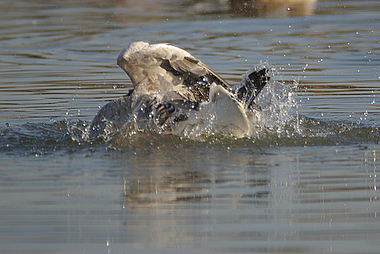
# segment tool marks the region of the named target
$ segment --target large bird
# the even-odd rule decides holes
[[[256,69],[252,68],[244,74],[240,83],[231,86],[223,79],[204,64],[184,50],[170,44],[151,44],[144,42],[133,42],[118,55],[117,63],[127,74],[130,78],[134,88],[129,90],[126,95],[105,105],[97,114],[91,123],[88,133],[89,137],[109,139],[112,135],[125,129],[132,128],[136,131],[162,133],[169,133],[188,136],[202,134],[207,131],[228,133],[238,137],[248,135],[251,130],[256,114],[260,109],[254,102],[255,98],[270,79],[265,68]]]

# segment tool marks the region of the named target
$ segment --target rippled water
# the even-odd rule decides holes
[[[133,1],[0,1],[0,55],[0,253],[274,253],[378,253],[380,232],[377,180],[379,166],[380,116],[380,6],[377,1],[319,1],[302,7],[290,5],[263,6],[253,9],[238,5],[238,1],[195,1]],[[130,80],[116,65],[116,56],[130,41],[171,42],[187,50],[232,84],[238,82],[243,72],[261,61],[270,65],[277,71],[273,79],[292,91],[294,103],[285,122],[277,114],[269,114],[265,127],[252,137],[240,139],[209,135],[196,140],[170,135],[132,135],[128,137],[117,137],[108,143],[73,140],[70,126],[84,124],[90,121],[102,105],[121,96],[132,86]],[[267,88],[258,100],[270,113],[277,112],[285,95]]]

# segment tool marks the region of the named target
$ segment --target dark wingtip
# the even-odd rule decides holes
[[[262,69],[258,71],[252,70],[248,72],[246,78],[243,79],[243,86],[242,86],[236,90],[236,95],[238,99],[244,103],[248,108],[252,108],[254,104],[254,102],[253,101],[260,92],[263,89],[270,79],[268,75],[268,71],[266,68],[262,68]]]
[[[270,77],[266,74],[268,74],[268,70],[265,68],[264,68],[259,71],[254,71],[248,75],[248,77],[251,83],[255,89],[255,98],[259,93],[265,86],[270,79]]]

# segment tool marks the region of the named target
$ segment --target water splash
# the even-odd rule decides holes
[[[294,93],[298,87],[298,82],[294,80],[291,82],[285,83],[275,68],[271,68],[271,81],[256,98],[257,104],[261,107],[262,111],[257,113],[258,120],[256,136],[265,129],[275,132],[279,134],[283,133],[290,120],[295,116],[298,118],[297,104],[294,98]],[[296,127],[297,133],[299,130],[299,126],[297,120]],[[274,79],[279,78],[278,82]]]
[[[297,81],[284,82],[275,69],[264,65],[259,65],[255,68],[268,68],[271,79],[255,100],[261,111],[256,112],[256,120],[251,122],[251,131],[238,138],[229,126],[218,125],[218,115],[213,104],[205,104],[200,111],[193,110],[190,121],[185,127],[181,127],[179,132],[177,128],[169,132],[154,128],[154,124],[147,123],[143,126],[137,117],[132,117],[119,132],[113,133],[112,126],[94,139],[89,134],[90,123],[85,121],[67,122],[68,131],[73,141],[80,143],[108,142],[112,147],[123,147],[128,146],[132,148],[138,147],[144,144],[148,146],[155,146],[160,147],[160,142],[167,142],[179,145],[184,141],[203,142],[212,145],[233,147],[238,146],[276,146],[280,145],[287,146],[332,145],[359,143],[380,143],[380,133],[379,128],[352,123],[339,123],[327,120],[321,121],[299,115],[297,105],[294,94],[298,85]]]
[[[279,134],[283,132],[285,127],[295,114],[297,116],[296,105],[293,94],[298,84],[295,80],[289,84],[282,81],[280,76],[275,69],[267,64],[259,64],[252,69],[258,71],[264,68],[268,70],[268,73],[271,78],[265,87],[258,96],[255,101],[256,104],[261,110],[250,112],[240,112],[234,104],[222,107],[222,112],[218,112],[219,109],[215,103],[204,104],[201,110],[193,113],[194,120],[185,126],[180,128],[181,132],[175,132],[175,134],[183,137],[195,139],[202,139],[216,135],[235,138],[255,138],[259,137],[262,131],[273,131]],[[249,125],[248,129],[245,125],[247,123],[240,117],[236,117],[242,114],[244,114]],[[230,119],[222,120],[222,124],[217,121],[221,118],[226,118],[226,113]],[[239,109],[245,109],[245,106],[239,103]],[[235,124],[225,124],[225,122],[231,122],[231,118]]]
[[[259,64],[251,69],[257,71],[264,69],[269,70],[268,74],[271,78],[265,87],[256,99],[256,105],[262,110],[248,109],[240,101],[230,98],[234,95],[222,87],[215,85],[211,85],[210,90],[210,101],[201,103],[198,110],[194,110],[186,111],[187,116],[187,121],[180,121],[167,128],[162,128],[157,125],[151,106],[143,102],[131,107],[129,103],[135,104],[130,98],[125,104],[118,103],[112,104],[106,112],[107,115],[120,112],[119,108],[124,110],[127,104],[129,109],[133,109],[129,117],[122,126],[113,120],[111,121],[98,117],[99,123],[94,127],[91,123],[78,121],[68,125],[68,130],[74,141],[79,142],[85,141],[90,142],[94,140],[101,139],[107,142],[112,140],[115,135],[126,137],[139,133],[152,134],[171,134],[182,138],[195,139],[202,139],[212,136],[218,135],[226,137],[250,138],[259,137],[261,132],[264,130],[274,131],[279,134],[283,132],[284,128],[294,112],[292,110],[296,104],[293,98],[293,92],[297,84],[295,81],[289,85],[282,81],[278,81],[280,76],[275,69],[266,64]],[[151,97],[159,101],[162,96],[155,93]]]
[[[303,116],[294,115],[282,128],[282,132],[278,133],[278,128],[261,128],[258,134],[250,137],[240,138],[218,134],[205,135],[192,139],[170,134],[141,133],[130,131],[128,135],[115,134],[112,139],[105,143],[104,139],[88,140],[83,136],[85,128],[89,126],[88,122],[78,120],[74,122],[60,121],[45,123],[28,123],[21,125],[0,126],[0,151],[9,155],[30,156],[36,157],[50,154],[54,152],[61,151],[70,153],[80,151],[96,151],[98,146],[103,150],[105,145],[107,149],[123,151],[146,151],[146,149],[164,149],[172,147],[179,149],[185,148],[196,149],[212,148],[223,149],[229,149],[247,147],[299,146],[316,146],[359,145],[364,148],[369,144],[380,144],[380,128],[349,123],[342,123],[321,121]]]

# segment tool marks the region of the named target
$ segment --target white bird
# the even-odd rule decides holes
[[[136,131],[147,132],[170,133],[180,135],[191,136],[203,134],[208,131],[226,133],[241,137],[250,133],[256,112],[261,109],[253,101],[257,95],[269,80],[266,68],[257,71],[253,68],[245,73],[241,82],[232,87],[203,63],[185,51],[173,45],[167,44],[151,44],[144,42],[135,42],[126,47],[118,56],[117,63],[127,74],[130,78],[134,87],[123,97],[107,104],[98,112],[91,124],[88,135],[91,139],[100,137],[108,140],[114,134],[126,129],[132,128]]]

